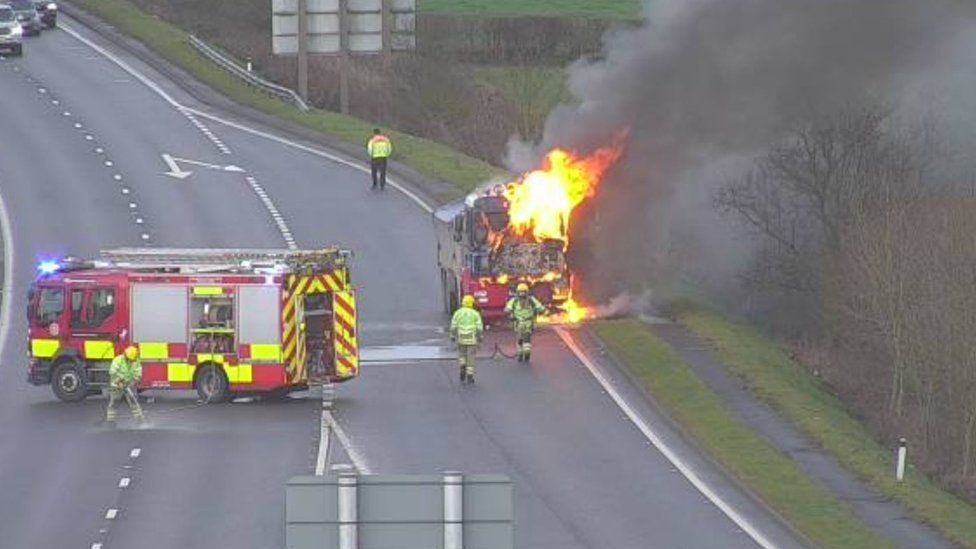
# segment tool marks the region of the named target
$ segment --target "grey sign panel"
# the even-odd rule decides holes
[[[350,34],[371,33],[381,33],[383,24],[383,19],[381,13],[371,13],[367,14],[352,14],[348,16],[349,30]]]
[[[382,50],[382,34],[352,34],[349,36],[348,47],[350,52],[355,53],[374,53]]]
[[[380,53],[383,49],[383,0],[346,0],[348,35],[348,51],[352,53]],[[340,0],[304,0],[306,4],[307,49],[310,54],[335,54],[340,52]],[[278,55],[297,54],[298,16],[299,0],[272,0],[272,40],[273,52]],[[391,49],[399,51],[415,49],[415,0],[392,0],[391,5],[390,31]]]
[[[307,0],[307,13],[338,13],[340,9],[339,0]]]
[[[382,8],[382,0],[348,0],[347,9],[352,12],[367,11],[374,11],[379,12]]]
[[[351,509],[358,549],[399,549],[408,548],[443,549],[447,532],[459,533],[461,537],[449,539],[463,542],[464,549],[509,549],[514,547],[514,509],[512,483],[507,477],[498,475],[474,475],[463,477],[461,484],[460,511],[461,527],[447,520],[446,495],[450,489],[446,477],[430,475],[378,475],[356,477],[354,506],[345,509]],[[286,489],[286,546],[290,549],[328,549],[340,547],[339,517],[340,513],[339,477],[329,475],[320,477],[295,477],[288,482]]]
[[[340,39],[338,34],[332,35],[315,35],[309,36],[308,45],[308,51],[311,53],[336,53],[340,51]]]
[[[272,19],[272,35],[276,37],[281,36],[297,36],[298,32],[298,19],[297,15],[283,15],[275,14]]]

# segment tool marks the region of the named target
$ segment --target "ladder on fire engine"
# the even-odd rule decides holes
[[[109,250],[103,250],[94,264],[94,268],[118,268],[134,270],[159,270],[184,273],[225,272],[273,272],[307,273],[328,272],[344,266],[352,255],[351,251],[338,248],[328,248],[315,250],[258,249],[145,248],[121,248]]]

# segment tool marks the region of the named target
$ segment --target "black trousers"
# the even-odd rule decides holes
[[[378,185],[381,189],[385,189],[386,182],[387,158],[372,158],[371,163],[372,187],[376,188]]]

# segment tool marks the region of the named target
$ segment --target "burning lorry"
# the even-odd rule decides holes
[[[495,320],[504,316],[504,307],[519,282],[527,283],[533,295],[549,308],[550,312],[565,311],[570,318],[578,318],[583,311],[573,298],[573,275],[566,256],[570,245],[572,213],[576,207],[594,194],[607,169],[620,157],[620,146],[597,150],[586,157],[559,148],[550,151],[540,169],[528,172],[507,184],[490,185],[467,196],[464,200],[441,207],[434,214],[443,300],[446,313],[456,310],[462,295],[471,294],[486,320]]]
[[[570,297],[571,275],[567,266],[563,242],[557,239],[535,241],[506,232],[510,223],[509,200],[496,188],[468,195],[464,200],[444,206],[434,213],[444,310],[449,313],[457,308],[463,295],[472,295],[486,320],[495,320],[504,316],[504,307],[519,282],[528,282],[532,293],[544,304],[551,308],[559,307]]]

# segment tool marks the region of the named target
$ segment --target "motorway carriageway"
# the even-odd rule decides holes
[[[286,137],[198,102],[183,87],[66,17],[65,27],[27,41],[24,58],[0,60],[0,193],[7,246],[0,385],[0,546],[15,548],[128,548],[281,547],[284,543],[284,484],[290,476],[349,467],[372,473],[435,473],[448,469],[510,475],[516,484],[516,546],[536,549],[679,547],[798,547],[791,533],[681,440],[620,372],[603,360],[581,361],[575,352],[594,347],[577,333],[540,332],[531,367],[503,359],[481,363],[475,387],[458,387],[455,363],[443,360],[410,360],[415,354],[364,366],[361,378],[336,389],[334,420],[341,434],[328,464],[320,462],[321,400],[310,392],[282,402],[251,401],[196,407],[191,395],[157,392],[146,406],[150,428],[109,430],[99,425],[105,401],[96,397],[76,405],[58,402],[49,390],[26,384],[24,298],[38,260],[63,254],[90,255],[104,248],[126,245],[189,247],[311,247],[337,243],[355,250],[354,278],[360,290],[361,340],[370,347],[437,349],[446,346],[429,206],[401,191],[371,192],[359,161]],[[170,169],[163,155],[202,163],[178,165],[193,174],[181,179],[163,174]]]

